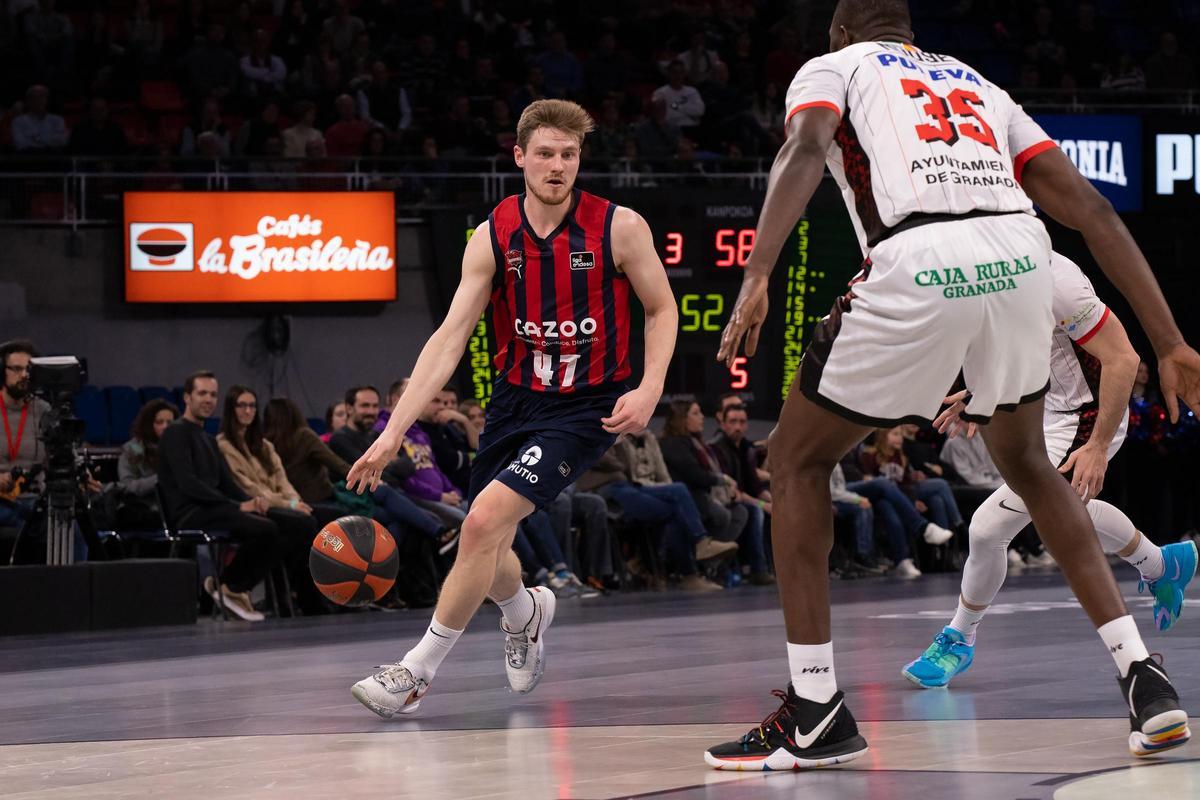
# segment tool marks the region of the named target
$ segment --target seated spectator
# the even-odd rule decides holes
[[[948,485],[943,480],[927,478],[924,473],[912,468],[902,450],[903,436],[898,426],[893,428],[879,428],[872,436],[869,445],[863,448],[859,455],[859,463],[865,476],[889,478],[914,498],[916,508],[923,514],[928,514],[935,526],[935,530],[926,529],[924,539],[931,544],[942,544],[953,536],[951,529],[962,525],[962,519]]]
[[[124,154],[127,148],[127,138],[121,127],[111,120],[108,103],[103,97],[95,97],[89,102],[89,116],[76,124],[69,137],[69,149],[72,154],[91,156],[118,156]]]
[[[478,400],[470,399],[461,401],[458,411],[466,417],[471,427],[475,429],[477,435],[483,432],[486,422],[486,412]]]
[[[3,363],[3,387],[0,391],[0,413],[3,417],[6,434],[6,448],[0,471],[0,491],[7,499],[0,499],[0,528],[20,528],[33,512],[37,495],[31,482],[27,478],[19,488],[13,471],[18,469],[27,474],[45,463],[46,455],[41,438],[37,435],[50,408],[46,401],[33,396],[30,387],[30,360],[35,354],[33,343],[27,340],[13,340],[0,345],[0,359]]]
[[[708,82],[701,87],[706,107],[706,127],[710,141],[737,143],[743,153],[756,154],[769,148],[772,142],[750,111],[750,98],[730,82],[729,68],[723,62],[717,62],[713,68]]]
[[[273,100],[268,100],[261,105],[258,115],[244,122],[239,129],[233,145],[233,152],[239,156],[264,156],[269,154],[267,144],[269,139],[276,138],[280,140],[279,154],[282,154],[282,132],[278,126],[280,110],[279,104]]]
[[[931,543],[942,535],[936,525],[922,517],[910,497],[902,491],[893,480],[882,477],[869,477],[862,474],[856,453],[852,451],[844,457],[839,465],[847,482],[844,487],[846,491],[866,498],[871,502],[873,514],[884,530],[892,566],[891,575],[903,578],[916,578],[921,574],[914,563],[910,552],[909,537],[927,536],[926,541]],[[864,566],[870,567],[875,565],[874,560],[866,559]]]
[[[606,30],[600,36],[596,44],[583,66],[587,93],[593,102],[602,101],[613,95],[624,93],[633,81],[633,68],[627,55],[618,50],[615,33]]]
[[[614,98],[606,98],[601,105],[601,110],[596,121],[596,128],[585,140],[589,155],[608,163],[614,162],[622,157],[625,147],[625,142],[628,137],[628,130],[621,120],[619,106]]]
[[[757,585],[770,585],[774,583],[768,571],[763,545],[763,514],[757,505],[738,502],[736,479],[722,472],[717,456],[703,440],[704,416],[698,403],[684,400],[677,400],[670,403],[660,443],[664,460],[672,477],[684,483],[689,489],[710,535],[718,541],[738,541],[740,554],[744,554],[751,569],[751,581]]]
[[[525,82],[514,90],[509,97],[509,105],[513,117],[519,118],[521,114],[528,105],[535,101],[547,98],[543,70],[535,64],[530,66],[526,74]]]
[[[315,507],[331,506],[337,510],[334,517],[349,514],[359,514],[373,517],[386,527],[398,544],[403,543],[410,530],[429,539],[444,554],[457,540],[457,532],[442,525],[432,514],[421,509],[401,493],[386,483],[382,483],[366,495],[359,495],[347,489],[344,481],[351,466],[324,444],[308,426],[299,407],[291,400],[276,397],[268,403],[264,417],[264,435],[276,448],[288,478],[302,499]]]
[[[163,47],[164,33],[162,18],[152,6],[151,0],[136,0],[132,14],[124,21],[125,41],[133,64],[141,71],[153,70],[158,65]]]
[[[948,438],[942,448],[941,459],[950,465],[968,486],[993,491],[1003,485],[1003,479],[991,458],[981,435],[969,436],[957,436]]]
[[[466,417],[458,411],[457,389],[447,384],[434,398],[439,408],[433,413],[435,403],[431,402],[418,420],[418,424],[430,438],[436,462],[440,470],[447,475],[464,496],[469,488],[471,458],[478,448],[479,434]]]
[[[239,73],[237,57],[226,46],[226,28],[218,23],[211,23],[208,28],[205,40],[196,43],[183,59],[182,66],[186,88],[193,99],[212,97],[225,98],[237,84]]]
[[[334,51],[340,55],[347,53],[355,39],[358,35],[366,31],[366,26],[363,20],[351,13],[351,0],[336,0],[333,14],[324,20],[322,24],[322,33],[331,37]]]
[[[459,528],[466,516],[467,504],[464,498],[466,490],[458,487],[439,467],[435,456],[433,443],[422,422],[437,424],[434,420],[443,408],[442,401],[436,395],[426,407],[419,420],[410,427],[403,437],[402,449],[414,465],[414,472],[404,480],[400,488],[421,507],[434,513],[449,527]]]
[[[272,97],[283,90],[287,72],[284,60],[270,52],[271,36],[266,30],[258,29],[254,31],[250,52],[240,58],[239,65],[243,79],[244,94],[251,99],[262,99]]]
[[[1101,88],[1121,92],[1140,92],[1146,90],[1146,79],[1142,70],[1134,61],[1132,57],[1127,51],[1122,51],[1109,65],[1102,77],[1100,84]]]
[[[324,442],[328,444],[332,436],[346,425],[348,418],[347,405],[344,401],[340,400],[328,405],[325,415],[326,432],[319,437]]]
[[[12,123],[12,138],[14,149],[19,152],[31,154],[46,154],[61,151],[68,143],[68,130],[62,116],[48,112],[49,90],[44,85],[35,85],[30,87],[25,96],[24,112],[17,116]]]
[[[329,521],[340,515],[334,510],[323,508],[321,521],[315,516],[313,507],[304,502],[288,480],[281,461],[272,444],[263,437],[255,392],[246,387],[235,385],[227,392],[217,440],[219,449],[235,480],[248,496],[266,504],[266,516],[277,525],[288,552],[293,556],[287,560],[293,589],[297,591],[303,612],[310,614],[324,612],[324,605],[308,577],[306,552],[324,521]]]
[[[568,555],[568,563],[574,562],[587,577],[585,583],[592,588],[603,591],[606,587],[606,581],[614,580],[615,571],[612,556],[613,541],[608,521],[608,504],[602,496],[594,493],[578,491],[576,485],[570,484],[547,509],[559,541],[564,543],[563,549]],[[571,539],[573,526],[578,526],[579,533],[578,547]],[[578,559],[571,559],[570,554],[578,552]]]
[[[103,7],[97,6],[88,14],[87,24],[77,37],[74,45],[75,53],[73,71],[79,76],[85,76],[77,87],[95,95],[108,94],[114,91],[114,77],[120,67],[127,64],[125,48],[115,40],[110,23],[109,14]],[[58,77],[39,71],[38,76],[40,80],[54,81],[55,85],[62,85]]]
[[[734,542],[718,542],[709,536],[689,491],[683,484],[671,481],[655,437],[645,430],[637,434],[624,434],[597,463],[576,482],[578,491],[597,493],[620,509],[624,518],[635,523],[665,524],[663,543],[671,568],[682,577],[681,588],[690,591],[714,591],[723,588],[698,573],[696,563],[728,557],[737,550]]]
[[[319,34],[320,23],[309,10],[307,0],[291,0],[287,4],[280,23],[276,31],[276,44],[285,64],[300,65]]]
[[[557,597],[578,597],[588,589],[570,569],[553,529],[550,517],[545,510],[537,510],[521,521],[516,532],[513,547],[524,570],[531,582],[524,585],[543,585],[551,589]],[[588,591],[589,596],[595,596],[595,591]]]
[[[317,116],[317,109],[316,104],[310,101],[301,101],[296,108],[296,122],[291,126],[283,131],[284,151],[284,156],[288,158],[304,158],[308,151],[308,146],[312,141],[324,141],[323,133],[314,127]]]
[[[118,530],[153,530],[162,526],[157,496],[159,453],[159,443],[165,429],[179,418],[179,412],[174,404],[160,398],[146,403],[140,410],[131,427],[131,439],[123,445],[118,462],[118,481],[114,492],[110,493],[112,507],[111,518]]]
[[[336,98],[335,105],[338,120],[326,129],[325,137],[328,156],[335,158],[346,158],[361,155],[363,144],[370,126],[359,118],[354,99],[349,94],[341,94]]]
[[[1180,51],[1177,34],[1168,30],[1159,35],[1159,49],[1147,59],[1145,66],[1145,80],[1147,89],[1190,89],[1196,86],[1196,77],[1194,65],[1191,58]]]
[[[855,566],[871,571],[875,570],[874,549],[874,517],[871,501],[867,498],[848,490],[842,466],[839,464],[834,467],[830,481],[831,497],[836,518],[849,518],[854,526],[855,534],[855,549],[854,560]],[[901,577],[916,577],[920,574],[913,566],[912,570],[903,569]],[[907,551],[907,542],[903,541],[899,546],[893,545],[893,550]],[[903,529],[898,527],[900,537],[904,537]],[[912,566],[911,558],[907,566]],[[889,535],[893,533],[889,528]]]
[[[412,126],[412,111],[410,98],[404,86],[398,84],[394,81],[390,70],[384,60],[378,59],[371,64],[371,81],[357,90],[357,105],[360,118],[370,126],[383,128],[393,138],[397,138]]]
[[[764,515],[770,516],[772,499],[768,486],[769,473],[760,467],[755,446],[747,439],[748,413],[737,395],[729,395],[721,398],[717,416],[719,432],[709,443],[718,458],[722,471],[736,480],[739,501],[759,508]]]
[[[560,30],[556,30],[549,36],[548,49],[537,56],[533,61],[541,70],[545,78],[546,96],[552,98],[576,98],[583,90],[583,72],[577,59],[568,49],[565,34]]]
[[[34,74],[48,78],[52,81],[69,76],[73,64],[74,48],[74,33],[70,18],[56,10],[56,0],[38,0],[38,8],[24,15],[23,25],[25,41],[32,63]]]
[[[181,138],[180,154],[185,157],[199,156],[204,157],[229,157],[232,137],[230,131],[223,121],[220,101],[215,97],[207,97],[202,105],[199,115],[182,131]],[[208,145],[203,145],[199,140],[202,135],[208,133],[213,135]],[[208,152],[202,152],[206,148]]]
[[[722,63],[717,53],[707,47],[706,36],[703,30],[696,30],[691,36],[689,48],[675,57],[683,66],[685,71],[683,79],[693,86],[701,86],[711,78],[717,66]]]
[[[215,440],[203,430],[204,422],[215,412],[219,382],[212,372],[197,372],[188,377],[184,384],[185,411],[180,419],[165,429],[160,440],[158,478],[169,518],[181,527],[228,531],[237,545],[235,556],[221,573],[224,608],[245,621],[262,621],[263,615],[254,609],[248,593],[280,559],[284,549],[277,524],[266,516],[269,506],[264,498],[251,498],[236,482]],[[208,575],[203,586],[216,603],[222,602],[212,577]]]
[[[397,168],[395,162],[388,157],[392,155],[389,140],[385,131],[378,127],[373,127],[367,132],[360,155],[359,170],[364,176],[369,189],[393,191],[403,185],[405,179],[395,174]]]
[[[656,89],[650,98],[656,103],[662,101],[665,105],[665,120],[667,124],[679,129],[688,129],[699,125],[705,112],[704,101],[695,86],[685,84],[686,69],[682,61],[673,60],[667,70],[668,83]]]
[[[378,414],[373,429],[376,433],[380,433],[385,429],[392,412],[399,400],[409,381],[407,376],[394,382],[389,386],[386,406],[378,409]]]
[[[669,122],[667,116],[667,101],[660,97],[652,100],[647,117],[634,128],[632,140],[627,141],[627,146],[632,143],[636,146],[635,154],[653,167],[661,167],[674,156],[678,148],[680,134],[679,127]]]

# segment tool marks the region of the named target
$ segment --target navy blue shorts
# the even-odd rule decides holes
[[[622,384],[582,394],[564,395],[538,393],[503,382],[495,388],[487,410],[485,427],[480,436],[478,452],[472,466],[468,500],[472,501],[493,480],[498,480],[532,502],[538,510],[548,505],[571,483],[590,468],[615,442],[616,436],[603,431],[601,419],[610,416],[617,399],[628,390]]]

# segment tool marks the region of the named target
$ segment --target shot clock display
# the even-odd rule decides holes
[[[721,336],[740,289],[743,270],[755,243],[755,230],[763,194],[744,190],[627,190],[607,192],[598,186],[593,191],[638,211],[649,223],[679,307],[679,330],[675,354],[667,376],[663,400],[690,395],[699,398],[707,413],[718,395],[728,391],[740,392],[756,417],[775,416],[795,375],[814,324],[825,315],[859,269],[862,257],[836,187],[826,180],[785,245],[770,283],[770,309],[756,355],[748,360],[741,355],[730,370],[715,360]],[[435,278],[445,312],[457,283],[461,252],[473,228],[486,218],[486,212],[440,211],[432,219],[436,261],[447,268]],[[490,397],[495,340],[486,314],[471,337],[459,376],[469,394],[484,402]],[[630,342],[635,377],[640,374],[644,347],[641,310],[635,301]]]

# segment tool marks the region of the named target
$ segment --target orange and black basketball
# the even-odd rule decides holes
[[[362,606],[381,599],[393,586],[398,572],[398,554],[394,539],[384,527],[374,520],[360,516],[346,516],[329,523],[316,535],[310,553],[310,572],[317,588],[332,602],[345,606]]]

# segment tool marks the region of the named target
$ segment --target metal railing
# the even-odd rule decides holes
[[[410,159],[385,162],[356,160],[321,162],[326,169],[314,170],[309,162],[223,159],[201,162],[194,160],[64,158],[17,159],[0,159],[0,225],[80,226],[114,224],[122,219],[121,195],[127,191],[183,190],[202,191],[391,191],[396,195],[398,216],[444,206],[492,204],[522,189],[523,174],[498,159],[435,162],[423,170]],[[759,160],[714,160],[689,162],[690,170],[670,169],[671,161],[662,165],[619,161],[608,164],[609,170],[580,173],[580,185],[597,189],[720,187],[765,190],[769,161]]]

